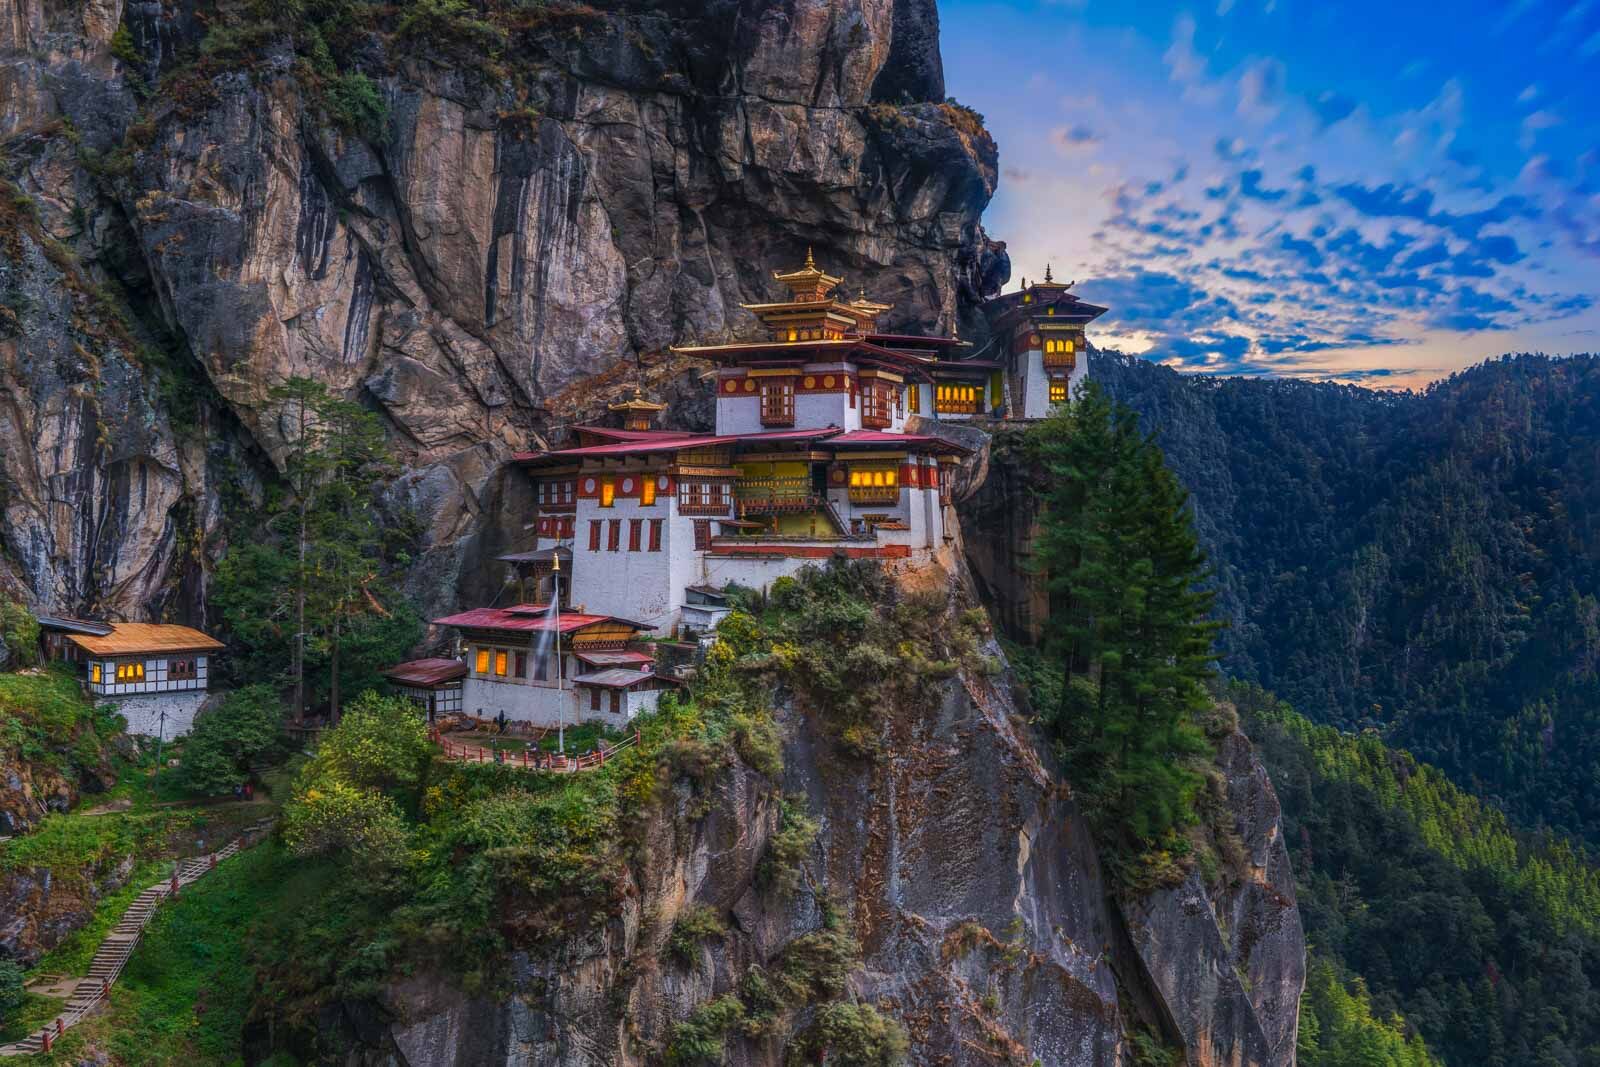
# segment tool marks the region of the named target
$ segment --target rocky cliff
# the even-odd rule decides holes
[[[375,1000],[334,1005],[310,1029],[286,1026],[267,1004],[253,1032],[256,1057],[276,1049],[343,1063],[431,1066],[658,1064],[681,1023],[726,997],[749,996],[751,974],[776,974],[832,920],[859,942],[860,958],[848,967],[847,992],[903,1024],[915,1064],[1109,1065],[1155,1063],[1180,1047],[1193,1067],[1292,1065],[1305,949],[1273,789],[1241,734],[1228,734],[1219,745],[1218,767],[1244,848],[1238,867],[1206,881],[1196,872],[1179,886],[1118,906],[1073,793],[1041,760],[996,644],[988,644],[988,670],[962,670],[926,704],[882,709],[883,749],[872,759],[841,746],[823,708],[806,708],[789,691],[775,694],[784,736],[782,781],[771,781],[740,760],[701,790],[682,777],[652,818],[613,919],[577,937],[553,938],[516,954],[507,989],[471,996],[445,973],[415,973]],[[809,1028],[819,1008],[792,1002],[779,1033],[729,1030],[715,1042],[729,1064],[777,1067]],[[818,823],[792,895],[776,892],[760,876],[781,821],[779,797]],[[949,583],[951,630],[971,596],[959,568],[915,573],[907,580],[922,592]],[[675,958],[668,937],[695,909],[711,909],[720,932]]]
[[[205,620],[205,576],[227,545],[229,501],[249,500],[273,474],[282,440],[263,404],[268,387],[290,375],[311,375],[384,413],[405,471],[389,501],[424,531],[412,590],[429,610],[471,594],[479,559],[521,537],[516,488],[501,482],[505,456],[559,430],[639,375],[683,395],[682,369],[659,361],[670,343],[731,337],[753,324],[737,304],[769,297],[768,269],[795,263],[811,245],[822,262],[896,307],[885,323],[894,329],[947,331],[983,288],[1004,280],[1007,263],[977,223],[996,181],[996,149],[974,114],[945,102],[933,0],[737,0],[539,4],[509,11],[424,2],[387,9],[177,0],[0,0],[0,135],[6,184],[0,259],[0,473],[5,581],[32,602],[57,610]]]

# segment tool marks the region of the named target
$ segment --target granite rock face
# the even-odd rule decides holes
[[[796,264],[806,252],[895,307],[886,328],[948,332],[958,314],[977,328],[970,301],[1004,266],[977,222],[997,179],[995,146],[970,114],[944,103],[934,0],[726,0],[584,5],[518,36],[500,76],[373,34],[359,59],[384,102],[383,126],[360,137],[331,124],[284,41],[267,37],[240,63],[202,58],[209,6],[172,0],[0,0],[0,140],[16,197],[49,244],[9,242],[0,253],[0,368],[7,376],[4,563],[13,592],[52,610],[204,621],[204,577],[228,543],[219,514],[229,491],[256,491],[282,458],[282,439],[264,402],[269,387],[291,375],[311,375],[383,413],[407,474],[394,499],[426,533],[412,588],[427,610],[449,606],[469,590],[436,586],[441,575],[471,582],[486,544],[521,537],[521,516],[486,512],[485,501],[511,499],[501,483],[504,459],[600,409],[600,380],[618,392],[671,344],[732,338],[755,325],[739,303],[772,298],[771,269]],[[127,320],[125,344],[86,335],[60,293],[59,272],[78,272],[90,297]]]
[[[1242,735],[1224,739],[1219,764],[1249,857],[1247,876],[1210,889],[1197,878],[1129,906],[1115,904],[1089,826],[1037,749],[1003,670],[980,676],[959,674],[926,706],[887,709],[883,754],[867,760],[841,750],[818,718],[777,695],[785,735],[783,781],[774,783],[740,762],[697,791],[683,778],[655,815],[616,914],[598,930],[516,956],[508,994],[465,995],[443,974],[417,974],[390,987],[381,1002],[330,1006],[312,1034],[275,1031],[269,1016],[253,1033],[253,1054],[262,1059],[273,1049],[363,1065],[642,1065],[656,1062],[675,1025],[716,998],[737,991],[754,969],[779,967],[789,945],[823,926],[825,908],[840,916],[862,947],[862,962],[848,977],[849,994],[899,1019],[911,1041],[910,1062],[959,1066],[1001,1063],[1111,1067],[1129,1062],[1131,1030],[1155,1033],[1196,1067],[1292,1065],[1305,951],[1272,790]],[[756,873],[779,822],[778,796],[805,807],[820,827],[794,895],[767,888]],[[688,963],[663,952],[675,920],[698,905],[723,915],[728,934],[705,942]],[[777,1067],[785,1062],[782,1034],[755,1039],[730,1037],[723,1062],[740,1067]],[[913,574],[921,591],[947,581],[953,606],[972,602],[958,568]],[[791,1033],[804,1028],[813,1009],[802,1007],[784,1026]]]

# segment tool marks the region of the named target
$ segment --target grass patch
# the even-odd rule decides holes
[[[246,932],[260,915],[281,905],[294,861],[271,839],[227,861],[158,910],[111,995],[109,1010],[85,1024],[86,1033],[123,1062],[231,1064],[241,1061],[243,1028],[255,985],[245,957]]]

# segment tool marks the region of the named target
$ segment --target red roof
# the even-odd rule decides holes
[[[446,625],[466,629],[479,629],[524,632],[528,633],[547,632],[551,629],[545,605],[519,605],[509,608],[479,608],[433,620],[435,625]],[[619,622],[637,629],[648,629],[644,625],[610,616],[563,612],[559,616],[559,632],[567,633],[602,622]]]
[[[447,658],[425,658],[396,665],[383,671],[384,676],[399,684],[424,687],[437,685],[456,680],[466,676],[467,668],[463,661]]]
[[[931,445],[938,446],[934,451],[945,450],[962,453],[970,453],[971,449],[936,436],[900,433],[872,430],[856,430],[827,439],[826,447],[847,446],[880,447],[892,447],[896,446],[917,448]]]
[[[688,431],[663,429],[639,430],[631,430],[589,425],[572,426],[573,431],[580,434],[589,434],[617,441],[646,441],[658,439],[684,437]]]
[[[603,668],[630,666],[640,670],[654,663],[653,655],[640,651],[624,649],[588,652],[582,651],[575,653],[579,660],[592,666]]]
[[[545,452],[515,453],[514,460],[525,463],[543,460],[639,454],[695,448],[711,447],[739,443],[761,443],[822,438],[839,432],[839,428],[830,426],[824,428],[796,429],[737,435],[681,434],[660,438],[581,447]]]

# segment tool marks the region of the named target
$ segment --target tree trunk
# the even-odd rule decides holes
[[[330,725],[337,725],[340,717],[339,656],[341,635],[340,625],[342,616],[337,611],[334,615],[332,638],[330,648]]]

